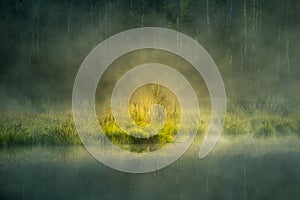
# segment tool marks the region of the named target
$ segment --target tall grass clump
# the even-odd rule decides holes
[[[277,120],[277,122],[274,127],[275,127],[276,132],[282,134],[289,134],[300,133],[300,122],[299,117],[295,116],[292,117],[290,116],[286,117],[284,117]]]
[[[170,143],[174,141],[174,137],[177,133],[179,128],[180,111],[179,104],[176,98],[172,97],[173,94],[167,91],[167,89],[157,84],[149,84],[147,88],[143,88],[137,91],[133,95],[129,105],[129,111],[132,121],[137,125],[145,128],[137,129],[133,127],[128,129],[128,133],[123,132],[120,128],[116,123],[114,118],[110,112],[104,116],[99,117],[99,123],[106,135],[113,143],[122,147],[127,150],[140,152],[143,151],[152,151],[157,149],[161,146],[165,144]],[[163,106],[166,110],[166,114],[165,123],[161,130],[155,136],[149,136],[147,130],[148,130],[146,126],[150,123],[151,119],[150,116],[149,111],[154,104],[158,104]],[[154,118],[161,118],[163,117],[159,114]],[[135,137],[132,135],[139,135],[144,137]]]
[[[60,120],[58,119],[53,122],[55,123],[49,124],[50,125],[44,127],[44,134],[46,135],[45,139],[45,143],[55,145],[81,145],[82,143],[78,134],[77,133],[75,125],[71,114],[67,114],[64,118]]]
[[[274,135],[276,131],[272,122],[273,121],[268,120],[264,120],[264,122],[263,120],[257,130],[254,131],[254,136],[259,137],[273,136]]]
[[[151,137],[145,138],[140,138],[131,136],[138,134],[133,131],[139,131],[139,135],[145,135],[148,133],[141,130],[130,129],[128,130],[132,132],[127,133],[123,132],[118,126],[115,121],[112,115],[108,115],[103,118],[99,118],[99,123],[107,137],[111,140],[111,142],[127,150],[134,151],[134,152],[153,151],[160,147],[164,144],[168,143],[173,142],[175,136],[179,128],[175,122],[167,122],[159,132],[158,134]]]
[[[250,122],[246,119],[242,117],[233,115],[231,114],[227,114],[225,121],[224,128],[224,133],[227,135],[235,136],[247,134],[247,133],[251,132],[251,127]]]
[[[248,133],[251,132],[251,125],[246,113],[245,112],[245,108],[244,108],[240,106],[236,106],[235,104],[230,104],[226,115],[224,126],[224,133],[227,135],[234,136],[243,135]]]
[[[0,123],[0,147],[8,147],[14,145],[24,145],[31,141],[31,133],[30,135],[27,129],[24,125],[22,120],[17,120],[10,117],[5,117],[1,116]]]

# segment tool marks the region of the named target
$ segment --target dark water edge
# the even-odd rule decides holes
[[[300,199],[300,138],[296,136],[288,136],[265,138],[255,138],[247,136],[239,137],[222,137],[212,152],[205,158],[200,160],[197,156],[198,146],[194,145],[182,158],[167,167],[155,172],[144,174],[131,174],[119,172],[103,165],[96,160],[82,147],[43,147],[4,149],[0,150],[0,199],[102,199],[234,199]]]

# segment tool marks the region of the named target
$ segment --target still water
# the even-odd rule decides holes
[[[96,160],[82,147],[48,147],[16,148],[0,150],[0,199],[40,199],[44,200],[49,199],[125,199],[273,199],[300,199],[300,136],[288,136],[265,138],[255,138],[248,136],[237,137],[222,137],[212,152],[205,158],[200,160],[197,156],[197,145],[193,145],[180,159],[169,166],[156,172],[144,174],[130,174],[116,171],[105,166]]]

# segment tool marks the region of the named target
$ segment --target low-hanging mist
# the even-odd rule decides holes
[[[275,104],[288,104],[298,109],[299,95],[298,91],[299,79],[299,32],[299,4],[296,0],[276,1],[226,1],[222,0],[212,1],[181,0],[153,1],[148,0],[138,1],[131,0],[127,1],[116,0],[100,1],[80,1],[76,0],[64,1],[53,0],[49,1],[32,0],[24,1],[15,1],[3,0],[0,4],[1,15],[0,22],[0,53],[1,66],[0,71],[0,108],[21,109],[25,107],[41,107],[46,103],[65,104],[70,106],[73,82],[80,65],[87,54],[99,43],[110,36],[125,30],[146,26],[156,26],[174,29],[182,32],[194,38],[207,50],[214,60],[222,74],[229,99],[245,106],[251,102],[262,101],[266,104],[271,104],[267,101],[276,101]]]

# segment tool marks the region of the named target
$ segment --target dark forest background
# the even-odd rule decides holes
[[[38,107],[45,102],[66,103],[70,105],[72,94],[72,87],[77,71],[86,55],[99,43],[110,36],[129,29],[150,26],[164,27],[180,31],[195,39],[205,48],[215,61],[223,77],[228,97],[238,104],[245,105],[252,101],[259,101],[263,104],[276,101],[283,102],[294,109],[299,106],[300,64],[300,11],[300,2],[295,0],[142,0],[30,0],[0,0],[0,102],[1,108],[15,108],[30,104]]]

